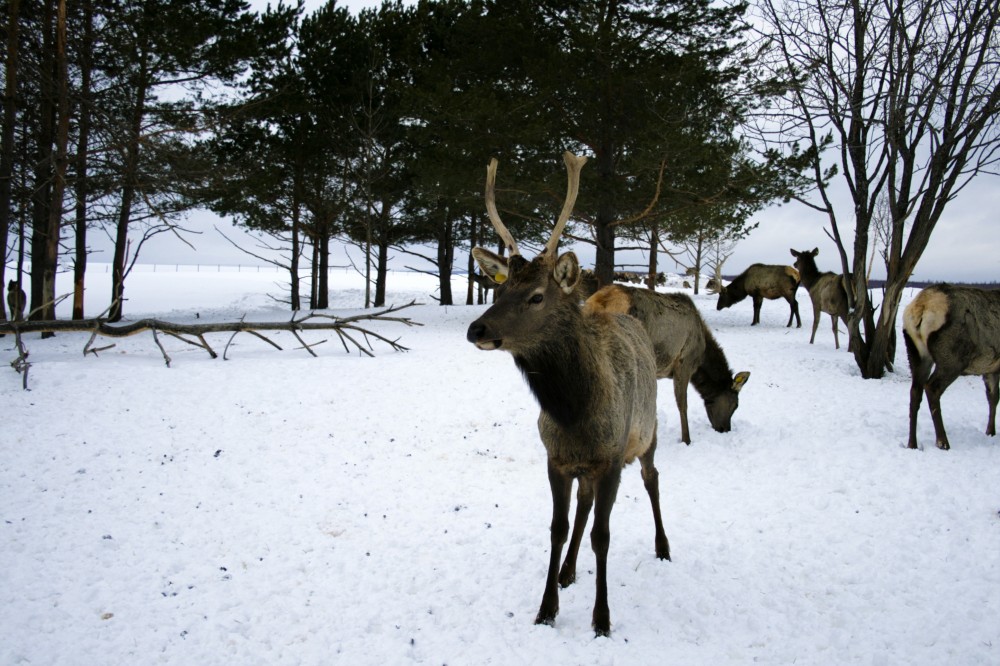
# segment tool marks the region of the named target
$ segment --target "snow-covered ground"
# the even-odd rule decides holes
[[[897,373],[879,381],[863,381],[847,351],[835,351],[827,320],[821,323],[816,345],[808,345],[811,307],[800,289],[804,328],[787,330],[785,302],[765,302],[762,326],[752,327],[749,300],[718,313],[713,296],[695,298],[735,370],[752,371],[729,434],[712,431],[699,398],[691,391],[692,446],[682,445],[669,380],[660,381],[658,463],[665,523],[674,561],[655,559],[652,524],[637,465],[626,470],[613,516],[609,574],[612,637],[595,639],[589,623],[594,594],[593,556],[585,539],[577,584],[561,592],[561,612],[554,627],[533,625],[547,564],[550,503],[543,450],[535,429],[537,407],[508,353],[478,351],[465,340],[466,329],[484,307],[436,306],[426,276],[393,274],[390,301],[426,303],[402,312],[424,326],[373,325],[411,349],[402,354],[377,345],[375,359],[345,352],[332,333],[304,335],[311,343],[328,337],[313,359],[288,333],[273,333],[283,352],[245,333],[235,339],[225,360],[161,335],[173,363],[168,369],[149,332],[122,340],[96,358],[82,355],[86,334],[30,337],[30,392],[8,364],[14,357],[12,336],[0,339],[0,664],[748,664],[998,664],[1000,655],[1000,443],[984,435],[987,406],[980,378],[962,378],[944,395],[943,410],[953,450],[937,451],[925,402],[920,421],[921,451],[905,450],[909,373],[901,347]],[[284,321],[290,314],[266,294],[279,294],[276,272],[173,272],[162,267],[129,277],[125,315],[189,322],[247,319]],[[364,298],[354,275],[336,273],[331,298],[337,312],[356,313]],[[99,311],[109,294],[108,275],[91,271],[88,299]],[[214,334],[208,340],[220,352],[230,334]]]

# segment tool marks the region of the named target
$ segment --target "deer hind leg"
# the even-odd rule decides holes
[[[553,625],[559,610],[558,589],[558,575],[561,552],[569,531],[569,520],[568,516],[572,490],[572,477],[562,473],[550,460],[548,466],[548,474],[552,497],[552,518],[550,535],[551,541],[550,559],[543,598],[534,623]]]
[[[791,296],[786,298],[790,306],[790,315],[786,327],[791,327],[793,319],[795,319],[797,323],[797,328],[801,328],[801,320],[797,301],[793,292]]]
[[[760,321],[760,312],[763,299],[761,296],[752,296],[753,310],[753,315],[752,326],[757,325]]]
[[[670,560],[669,544],[662,523],[658,485],[658,471],[654,464],[654,456],[657,442],[655,433],[652,442],[647,451],[640,458],[641,472],[645,488],[649,497],[653,514],[655,530],[655,552],[658,559]]]
[[[925,388],[936,436],[936,446],[943,450],[950,450],[950,444],[944,426],[941,412],[940,399],[945,390],[953,383],[959,373],[950,372],[938,364],[928,380]]]
[[[604,472],[597,480],[595,494],[594,525],[591,532],[591,542],[596,561],[596,595],[593,613],[592,626],[597,636],[610,636],[610,615],[607,596],[607,558],[610,542],[610,515],[615,501],[620,480],[622,466],[621,462],[612,461]]]
[[[905,330],[903,335],[912,376],[910,392],[909,415],[909,426],[908,449],[918,449],[916,433],[918,415],[931,365],[930,361],[921,357],[909,335]]]
[[[594,500],[594,494],[593,485],[590,479],[580,477],[577,495],[577,506],[570,543],[566,556],[559,574],[559,586],[567,587],[576,581],[576,566],[579,549]]]
[[[986,434],[992,436],[996,436],[996,414],[998,403],[1000,400],[1000,372],[983,375],[989,407],[989,413]]]

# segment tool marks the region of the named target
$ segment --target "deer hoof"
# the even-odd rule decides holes
[[[554,626],[557,612],[548,612],[540,610],[536,618],[534,623],[537,625],[541,624],[550,626]]]

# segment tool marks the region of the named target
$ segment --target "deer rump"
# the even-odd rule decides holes
[[[687,391],[689,383],[693,383],[704,402],[707,415],[712,426],[717,432],[730,432],[731,419],[739,404],[738,395],[751,374],[745,371],[733,374],[724,353],[711,333],[690,297],[677,293],[665,294],[645,289],[613,284],[598,291],[585,302],[584,310],[591,313],[598,312],[627,314],[633,316],[641,323],[653,346],[658,378],[672,378],[681,424],[681,439],[687,444],[691,442],[687,416]]]
[[[923,394],[927,395],[938,447],[946,451],[950,445],[944,426],[940,404],[941,395],[961,375],[982,375],[985,384],[989,409],[986,434],[992,436],[996,434],[995,420],[1000,390],[1000,291],[939,284],[924,288],[904,310],[903,331],[912,378],[910,394],[908,448],[918,448],[916,434],[917,417]]]

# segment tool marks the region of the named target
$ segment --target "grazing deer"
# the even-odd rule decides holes
[[[8,284],[7,301],[11,320],[15,322],[20,321],[24,319],[24,312],[26,305],[27,298],[24,290],[20,288],[18,281],[10,280]]]
[[[661,559],[670,559],[668,540],[662,526],[654,455],[656,447],[656,370],[651,341],[638,321],[629,316],[586,311],[580,307],[579,285],[581,270],[574,252],[557,255],[558,242],[572,210],[578,191],[580,170],[587,159],[564,154],[569,180],[566,199],[550,240],[540,254],[530,261],[521,256],[514,240],[497,213],[494,199],[496,160],[492,160],[487,172],[486,205],[490,220],[508,248],[509,259],[479,247],[472,250],[482,270],[506,288],[494,305],[468,327],[467,339],[483,350],[503,349],[511,353],[540,406],[538,430],[548,458],[548,474],[552,497],[551,550],[546,584],[535,624],[553,624],[559,610],[558,587],[574,583],[578,550],[592,506],[596,517],[590,540],[596,557],[596,594],[592,623],[597,636],[611,633],[607,594],[607,558],[610,540],[609,520],[623,466],[639,458],[643,481],[651,503],[655,528],[655,555]],[[576,515],[568,551],[560,571],[559,560],[569,532],[569,511],[574,478],[578,482]]]
[[[1000,291],[939,284],[924,288],[905,309],[903,316],[903,333],[912,376],[909,413],[909,448],[917,448],[916,423],[923,392],[926,392],[936,436],[936,446],[947,451],[950,447],[943,423],[940,402],[941,394],[961,375],[982,375],[985,384],[989,408],[986,435],[995,436],[1000,374]]]
[[[821,312],[830,314],[835,342],[835,348],[839,350],[838,317],[847,328],[848,300],[845,283],[842,275],[831,272],[820,273],[814,260],[818,253],[818,247],[811,251],[798,251],[790,249],[791,254],[795,257],[794,267],[798,270],[802,285],[806,287],[812,302],[814,316],[810,344],[813,344],[818,326]]]
[[[727,308],[743,300],[749,295],[753,299],[753,320],[751,325],[757,325],[760,321],[760,309],[764,298],[772,300],[783,297],[789,304],[791,311],[787,326],[791,326],[793,318],[797,321],[797,328],[802,326],[795,294],[799,281],[798,272],[790,266],[753,264],[726,286],[720,285],[717,310]]]
[[[691,444],[687,416],[687,392],[689,383],[693,383],[695,388],[702,397],[712,427],[719,432],[730,432],[731,418],[738,406],[738,395],[751,373],[744,371],[733,375],[724,354],[689,296],[677,293],[667,294],[621,285],[611,285],[601,289],[586,301],[584,310],[631,315],[640,321],[653,342],[658,378],[672,378],[676,403],[680,414],[682,442]]]

